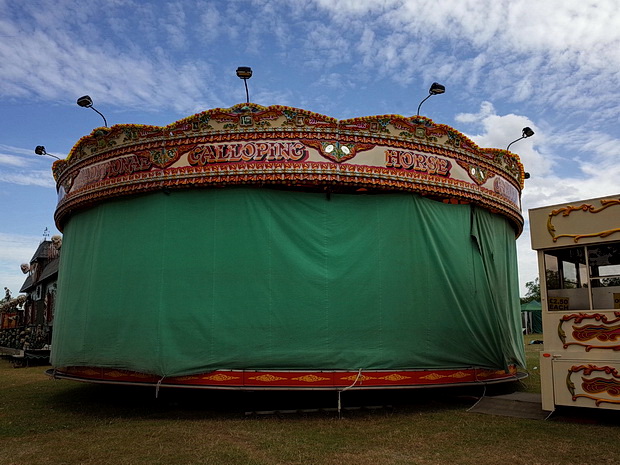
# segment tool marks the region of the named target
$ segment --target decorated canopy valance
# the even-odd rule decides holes
[[[395,115],[372,116],[341,120],[300,109],[281,106],[264,107],[254,104],[239,104],[227,109],[211,109],[163,127],[127,124],[97,129],[77,142],[66,159],[55,162],[53,169],[58,186],[59,202],[55,217],[58,227],[62,229],[71,212],[110,198],[165,189],[243,185],[264,186],[284,186],[293,189],[311,189],[353,192],[380,192],[391,191],[412,192],[457,203],[473,203],[508,217],[519,234],[522,227],[520,200],[524,172],[518,156],[505,150],[480,148],[471,140],[454,129],[421,116],[407,117]]]

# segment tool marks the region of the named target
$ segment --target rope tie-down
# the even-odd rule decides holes
[[[352,384],[344,388],[337,391],[338,395],[338,407],[337,405],[339,419],[340,417],[341,419],[341,412],[342,408],[341,403],[341,393],[350,389],[354,387],[360,379],[363,379],[362,372],[363,368],[360,368],[356,377]]]

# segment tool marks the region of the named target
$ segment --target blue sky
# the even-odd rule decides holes
[[[620,193],[620,17],[615,0],[439,0],[434,2],[413,0],[194,0],[188,1],[92,0],[0,0],[0,287],[8,286],[16,295],[24,280],[18,265],[30,260],[46,228],[57,234],[52,218],[57,197],[51,171],[52,158],[35,156],[33,147],[43,144],[49,152],[63,159],[79,139],[104,122],[98,114],[75,104],[77,98],[88,93],[110,124],[127,123],[165,125],[203,110],[245,102],[245,88],[234,72],[238,66],[251,66],[255,74],[249,82],[250,100],[261,105],[286,104],[338,118],[385,114],[413,115],[434,80],[446,85],[446,93],[426,101],[420,113],[466,134],[481,146],[503,148],[520,136],[524,125],[533,128],[537,134],[512,146],[531,175],[523,193],[523,211],[548,204]],[[529,225],[518,241],[521,288],[536,277],[536,258],[529,245]]]

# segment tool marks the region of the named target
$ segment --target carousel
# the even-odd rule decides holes
[[[505,150],[481,148],[456,130],[421,116],[381,115],[342,120],[296,108],[248,103],[205,111],[164,127],[125,124],[98,128],[77,142],[66,159],[53,163],[59,199],[54,221],[63,233],[50,373],[57,378],[104,383],[228,389],[333,389],[408,388],[512,381],[518,377],[517,367],[525,365],[521,330],[515,240],[523,226],[520,201],[524,172],[518,156]]]

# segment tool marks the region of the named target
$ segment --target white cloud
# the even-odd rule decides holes
[[[29,185],[45,187],[54,187],[55,183],[52,175],[50,169],[42,170],[37,168],[41,162],[34,153],[32,149],[27,149],[0,144],[0,166],[4,166],[0,172],[0,183],[5,183],[21,185]]]
[[[340,90],[352,86],[349,80],[346,76],[339,73],[326,73],[321,76],[319,80],[312,85],[317,87],[333,89]]]
[[[222,20],[219,12],[215,6],[211,3],[206,3],[202,5],[200,17],[200,35],[208,42],[214,40],[220,32]]]
[[[594,154],[594,158],[606,165],[612,165],[617,166],[620,159],[620,139],[611,136],[605,133],[594,131],[586,132],[582,130],[578,130],[576,135],[580,142],[577,142],[575,149]]]
[[[120,0],[105,3],[64,0],[56,8],[41,8],[24,2],[17,8],[2,7],[0,34],[7,38],[0,45],[0,60],[9,66],[0,67],[1,93],[8,96],[33,95],[44,100],[58,100],[68,95],[92,94],[100,102],[126,108],[170,108],[184,115],[192,110],[220,106],[227,89],[211,66],[227,51],[231,58],[248,56],[263,59],[267,45],[288,63],[303,60],[305,66],[333,75],[344,64],[353,69],[357,84],[387,78],[402,86],[417,81],[449,80],[450,87],[465,86],[469,92],[486,93],[491,100],[502,98],[542,108],[549,106],[578,110],[597,106],[598,118],[619,117],[620,107],[615,90],[620,78],[620,17],[616,14],[613,0],[590,2],[572,0],[534,3],[526,0],[447,0],[440,3],[396,0],[321,0],[294,2],[281,0],[216,3],[197,0],[192,6],[182,2],[143,2]]]
[[[617,162],[620,152],[620,141],[604,133],[586,132],[581,129],[564,132],[547,133],[545,129],[539,129],[535,123],[526,117],[512,114],[504,115],[497,115],[492,104],[483,101],[480,111],[475,114],[458,114],[455,119],[460,122],[475,125],[481,129],[481,134],[468,135],[481,147],[503,147],[520,135],[522,127],[529,126],[535,130],[535,136],[516,142],[510,149],[518,154],[527,171],[531,173],[531,178],[527,180],[523,194],[523,201],[525,209],[549,204],[613,194],[620,189],[617,180],[620,173],[620,166]],[[562,156],[563,147],[570,147],[572,151],[579,150],[588,153],[589,158],[567,158]]]
[[[52,188],[55,187],[55,182],[50,171],[19,171],[10,173],[0,172],[0,183],[7,183],[21,185],[28,185]]]
[[[520,138],[524,127],[529,127],[535,131],[535,135],[530,138],[523,139],[510,146],[511,150],[519,155],[526,171],[538,176],[545,176],[550,173],[555,162],[553,156],[540,151],[535,146],[544,147],[546,136],[544,132],[538,129],[530,119],[524,116],[511,114],[501,116],[496,114],[493,104],[485,101],[481,105],[480,111],[476,114],[469,113],[456,115],[455,120],[459,122],[478,125],[483,133],[470,136],[480,147],[492,147],[507,148],[509,144]]]
[[[29,95],[46,100],[62,100],[67,95],[80,95],[87,93],[97,96],[97,101],[127,107],[150,107],[171,108],[183,112],[210,98],[211,93],[205,83],[211,73],[206,62],[179,62],[140,48],[121,48],[109,40],[85,42],[79,34],[83,25],[77,23],[81,15],[72,18],[60,13],[58,8],[48,14],[28,9],[18,18],[0,20],[0,31],[4,31],[6,38],[0,42],[0,61],[5,64],[0,69],[0,78],[6,83],[0,91],[3,96]],[[162,16],[167,19],[162,30],[158,31],[158,40],[164,39],[181,46],[183,42],[183,12],[174,8],[172,14]],[[89,9],[86,1],[84,7],[74,6],[73,13]],[[85,31],[87,38],[98,33],[94,26],[92,31]],[[34,20],[34,30],[27,24]]]
[[[17,154],[31,156],[33,155],[33,150],[31,149],[26,149],[24,148],[11,146],[3,144],[0,143],[0,152],[9,152],[13,154]]]
[[[0,233],[0,241],[4,246],[0,248],[0,261],[9,261],[18,262],[18,265],[25,262],[29,262],[35,251],[37,244],[43,239],[39,237],[15,234]],[[10,243],[11,247],[7,247]]]
[[[13,296],[18,295],[18,292],[27,277],[21,273],[19,266],[23,263],[29,263],[41,239],[40,237],[29,236],[13,234],[0,233],[0,243],[3,245],[0,248],[0,288],[8,287],[12,292]]]
[[[451,84],[466,84],[469,90],[487,93],[493,99],[502,98],[516,102],[528,102],[541,108],[549,107],[579,110],[591,107],[607,112],[607,117],[618,117],[620,109],[616,90],[620,82],[620,16],[615,13],[617,6],[613,0],[586,2],[579,0],[536,2],[525,0],[451,0],[439,2],[387,0],[382,2],[358,0],[316,0],[319,6],[330,13],[334,22],[343,27],[353,23],[364,25],[358,37],[352,28],[346,29],[357,39],[357,49],[363,64],[383,70],[382,75],[391,75],[395,81],[401,81],[404,76],[421,76],[429,82],[434,79],[449,79]]]
[[[24,158],[23,158],[8,154],[0,153],[0,165],[7,165],[17,167],[23,167],[27,165],[27,163]]]
[[[180,49],[188,44],[185,32],[187,28],[186,17],[182,4],[176,3],[170,3],[166,5],[166,13],[161,20],[161,28],[164,32],[167,40],[172,44],[175,49]]]
[[[455,119],[457,122],[470,123],[477,123],[487,118],[487,117],[495,114],[495,109],[492,103],[487,101],[481,102],[480,111],[477,113],[463,113],[455,115]]]
[[[446,0],[439,2],[389,0],[378,2],[374,0],[317,0],[318,5],[329,12],[339,21],[350,21],[352,16],[372,15],[380,27],[386,24],[395,29],[416,34],[423,32],[436,38],[459,38],[469,40],[472,46],[479,48],[491,47],[499,51],[511,50],[518,53],[547,52],[572,52],[560,56],[565,64],[577,58],[580,66],[598,67],[602,66],[609,67],[620,62],[620,49],[608,49],[608,45],[620,41],[620,18],[616,13],[617,6],[614,0],[605,0],[594,2],[585,2],[581,0],[553,0],[545,2],[533,2],[526,0]],[[613,63],[604,63],[610,58]]]

